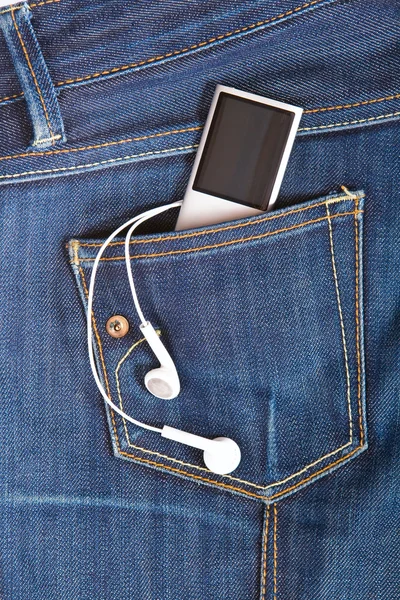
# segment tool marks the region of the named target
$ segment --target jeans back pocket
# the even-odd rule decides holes
[[[362,252],[363,194],[327,196],[302,205],[230,223],[195,230],[134,237],[131,242],[131,262],[143,311],[160,333],[175,362],[181,381],[181,394],[173,400],[161,400],[150,395],[144,386],[144,376],[158,362],[140,333],[126,275],[123,241],[117,240],[105,251],[97,276],[93,312],[93,325],[99,372],[111,400],[134,418],[161,427],[165,424],[210,438],[223,435],[233,438],[242,450],[242,462],[231,475],[215,475],[204,466],[201,452],[132,425],[106,406],[113,446],[116,456],[204,484],[270,503],[296,491],[352,460],[368,446],[366,438],[362,292]],[[102,240],[73,240],[69,243],[71,262],[85,308],[91,269]],[[117,340],[106,333],[105,323],[114,314],[124,315],[131,324],[129,334]]]

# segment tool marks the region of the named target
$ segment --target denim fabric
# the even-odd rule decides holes
[[[32,124],[33,132],[32,149],[50,147],[65,141],[64,128],[55,90],[34,31],[31,22],[32,13],[26,3],[22,3],[0,10],[0,26],[2,30],[13,61],[15,70],[19,78]]]
[[[113,600],[336,600],[397,599],[399,562],[398,519],[399,271],[400,267],[399,158],[398,22],[396,2],[280,1],[108,3],[52,0],[31,4],[33,26],[58,97],[69,144],[59,148],[25,151],[32,133],[25,102],[4,40],[0,40],[0,209],[2,418],[0,428],[0,596],[6,600],[80,599]],[[199,453],[133,427],[106,409],[89,370],[85,333],[86,290],[97,246],[121,223],[145,209],[182,198],[215,83],[224,83],[306,108],[274,213],[193,231],[174,232],[175,211],[148,222],[132,240],[132,264],[142,305],[173,355],[182,380],[182,394],[168,402],[149,397],[143,386],[143,374],[155,365],[154,357],[140,337],[118,241],[107,250],[99,270],[94,306],[96,355],[100,374],[112,397],[133,415],[156,425],[170,424],[205,436],[229,435],[241,444],[243,460],[228,479],[206,472]],[[132,325],[127,336],[116,341],[104,331],[107,318],[122,312]]]

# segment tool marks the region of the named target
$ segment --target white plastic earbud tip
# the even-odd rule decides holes
[[[164,399],[169,399],[174,397],[173,391],[171,387],[168,382],[162,379],[158,378],[152,378],[145,382],[147,388],[150,393],[159,398]]]
[[[218,444],[213,452],[206,450],[203,455],[205,464],[210,471],[217,474],[224,475],[232,472],[239,466],[241,459],[241,452],[239,446],[232,439],[224,437],[219,437],[212,440]]]

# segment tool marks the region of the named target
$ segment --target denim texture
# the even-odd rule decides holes
[[[27,3],[23,3],[3,9],[0,13],[0,25],[17,73],[24,95],[28,111],[30,115],[33,131],[32,149],[50,147],[65,141],[64,128],[54,87],[51,79],[33,28],[31,24],[32,14]]]
[[[354,457],[366,447],[362,345],[361,248],[362,198],[351,199],[343,194],[294,209],[224,225],[178,234],[138,237],[131,243],[133,267],[140,284],[140,294],[148,319],[160,328],[174,359],[183,386],[178,402],[166,402],[150,396],[142,384],[147,371],[158,363],[136,327],[117,344],[98,323],[105,323],[115,308],[132,322],[136,321],[129,288],[118,284],[127,277],[122,242],[116,242],[102,262],[93,312],[98,335],[99,371],[104,360],[104,385],[121,409],[148,423],[157,418],[156,427],[166,423],[213,439],[223,431],[239,443],[244,457],[234,475],[216,476],[203,467],[201,452],[158,437],[126,422],[111,411],[109,418],[115,454],[250,497],[272,501],[284,497]],[[71,240],[70,249],[71,259],[84,303],[99,242]],[[319,260],[310,263],[309,256],[316,251]]]
[[[68,141],[56,148],[27,150],[33,132],[24,98],[5,41],[0,38],[0,191],[1,329],[0,344],[2,407],[0,426],[0,596],[6,600],[116,599],[153,600],[398,600],[399,364],[399,288],[400,250],[399,175],[398,4],[393,1],[249,2],[143,3],[60,1],[31,3],[33,27],[56,91]],[[230,479],[205,472],[199,453],[137,429],[107,410],[91,376],[85,338],[86,289],[97,247],[117,225],[145,209],[182,198],[215,83],[223,83],[303,106],[305,110],[275,211],[254,218],[188,232],[173,232],[176,211],[147,222],[132,240],[132,264],[142,305],[176,360],[183,391],[175,400],[160,401],[144,393],[143,375],[156,364],[136,325],[119,240],[107,250],[99,270],[94,303],[96,355],[100,372],[115,402],[123,402],[129,413],[156,425],[169,424],[208,436],[230,435],[242,445],[243,461]],[[122,312],[132,325],[127,337],[115,341],[104,331],[107,318]]]

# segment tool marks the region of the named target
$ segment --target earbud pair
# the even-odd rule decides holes
[[[164,426],[161,435],[166,438],[204,451],[203,457],[206,465],[212,472],[219,474],[227,474],[236,469],[240,462],[241,456],[240,450],[235,441],[225,437],[219,437],[212,440],[199,436],[168,426]],[[180,393],[180,383],[178,374],[172,359],[150,322],[139,325],[142,332],[160,363],[160,367],[153,369],[145,375],[145,384],[148,391],[158,398],[169,399],[175,398]]]
[[[138,300],[133,279],[130,261],[130,240],[133,230],[144,221],[169,209],[180,206],[182,202],[177,202],[164,206],[155,208],[133,218],[116,229],[101,246],[93,263],[88,295],[87,316],[87,335],[89,359],[93,375],[99,390],[107,404],[118,414],[126,420],[134,425],[159,434],[168,439],[203,450],[203,458],[208,469],[214,473],[223,475],[231,472],[237,468],[241,459],[240,447],[231,439],[224,437],[218,437],[212,440],[167,426],[160,428],[140,421],[127,414],[110,399],[100,379],[95,362],[92,334],[92,314],[95,280],[100,260],[106,248],[117,235],[126,227],[131,226],[125,240],[125,254],[127,273],[136,310],[141,321],[140,329],[160,363],[160,366],[148,372],[145,377],[145,385],[149,392],[159,398],[168,400],[176,397],[180,391],[180,381],[175,365],[170,355],[151,324],[145,319]]]

